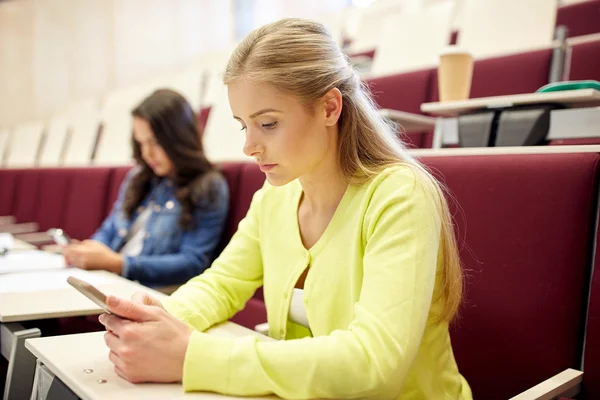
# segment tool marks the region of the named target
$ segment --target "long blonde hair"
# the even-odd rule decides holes
[[[433,321],[450,321],[458,311],[462,295],[463,279],[452,219],[442,187],[430,173],[414,158],[408,153],[396,134],[393,126],[388,124],[378,113],[369,92],[344,54],[323,25],[309,20],[289,18],[266,25],[251,32],[240,44],[231,56],[224,74],[224,83],[227,84],[239,77],[254,82],[268,82],[284,92],[292,94],[309,106],[333,88],[339,89],[343,98],[342,112],[339,121],[339,165],[349,184],[364,183],[391,165],[405,164],[420,176],[424,186],[433,196],[441,222],[441,252],[442,268],[440,273],[441,285],[439,294],[442,305]]]

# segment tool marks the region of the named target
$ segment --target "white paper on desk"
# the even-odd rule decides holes
[[[64,258],[62,255],[36,250],[28,250],[26,251],[17,251],[9,252],[5,255],[0,257],[0,274],[35,271],[66,268]]]
[[[59,270],[30,272],[14,274],[8,274],[0,275],[0,294],[5,293],[17,293],[41,291],[71,288],[67,281],[68,276],[74,276],[87,282],[95,286],[111,282],[110,276],[93,274],[83,270],[72,268]]]
[[[4,233],[0,233],[0,249],[12,249],[14,246],[14,238],[12,234],[2,232]]]

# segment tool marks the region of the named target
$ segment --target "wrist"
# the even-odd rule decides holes
[[[123,257],[121,254],[115,253],[113,257],[113,259],[111,263],[111,272],[120,275],[122,274],[123,266]]]

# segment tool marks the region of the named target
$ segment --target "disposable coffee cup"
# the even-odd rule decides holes
[[[440,55],[440,60],[438,70],[438,82],[439,98],[441,102],[452,101],[465,100],[469,98],[473,72],[473,55],[468,51],[455,46],[450,46],[443,51]]]

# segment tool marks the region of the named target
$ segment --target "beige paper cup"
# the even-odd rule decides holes
[[[471,86],[473,70],[473,57],[471,53],[465,50],[454,46],[449,46],[440,56],[440,60],[438,70],[438,82],[439,98],[441,102],[450,101],[465,100],[469,98]]]

